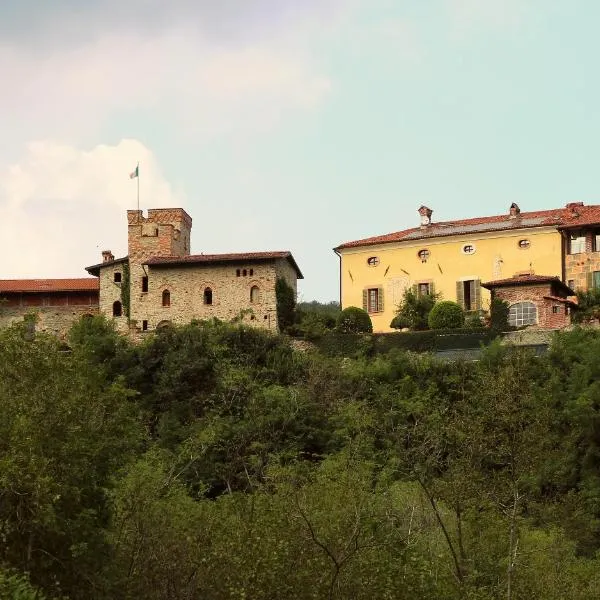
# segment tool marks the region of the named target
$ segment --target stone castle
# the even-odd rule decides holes
[[[278,320],[275,287],[278,279],[283,279],[297,293],[297,280],[304,278],[291,253],[287,251],[190,255],[191,218],[182,208],[149,209],[146,218],[140,210],[127,210],[128,230],[128,256],[115,258],[110,250],[102,251],[102,262],[85,268],[93,278],[28,280],[0,280],[0,326],[5,326],[34,312],[38,330],[44,330],[63,336],[74,321],[84,314],[103,314],[114,319],[117,329],[123,333],[139,334],[172,324],[185,324],[194,319],[200,320],[214,318],[229,321],[236,319],[250,325],[276,331]]]

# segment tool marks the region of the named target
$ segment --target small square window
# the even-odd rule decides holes
[[[560,306],[556,306],[556,305],[552,307],[552,310],[553,314],[557,314],[561,312],[560,310]]]
[[[574,290],[575,282],[574,280],[568,280],[567,284],[570,289],[573,290]]]
[[[148,329],[148,322],[147,320],[143,320],[142,323],[142,329],[143,331],[147,331]]]
[[[586,249],[586,235],[582,232],[572,232],[569,237],[569,254],[575,254],[584,253]]]
[[[121,283],[122,279],[122,273],[120,272],[115,272],[114,275],[114,282],[117,283]]]

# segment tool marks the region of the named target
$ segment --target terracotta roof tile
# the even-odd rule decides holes
[[[557,276],[529,274],[527,275],[522,275],[509,278],[482,283],[481,286],[487,289],[491,289],[499,287],[510,287],[537,284],[542,284],[546,283],[555,286],[555,289],[559,289],[563,291],[568,295],[575,295],[575,292],[564,283]]]
[[[272,251],[270,252],[236,253],[220,254],[204,254],[183,256],[153,257],[148,259],[145,264],[152,266],[183,265],[190,264],[223,263],[249,261],[247,262],[266,261],[276,259],[287,259],[296,271],[299,279],[304,278],[290,251]]]
[[[344,243],[336,247],[335,250],[364,246],[412,240],[427,239],[446,236],[526,228],[554,226],[560,229],[577,227],[594,224],[600,224],[600,205],[585,206],[581,203],[571,203],[563,208],[519,213],[516,217],[512,217],[508,214],[435,223],[422,227],[417,227],[387,234]]]
[[[0,280],[0,293],[15,293],[30,292],[34,293],[45,292],[68,292],[99,291],[99,280],[95,278],[76,278],[74,279],[30,279],[8,280]]]

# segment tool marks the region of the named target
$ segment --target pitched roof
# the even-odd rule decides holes
[[[510,287],[543,284],[550,284],[554,286],[569,295],[575,295],[575,292],[564,283],[556,276],[542,275],[526,274],[504,279],[486,282],[481,284],[481,286],[487,289],[491,289],[501,287]]]
[[[144,263],[152,267],[188,265],[197,264],[218,264],[234,262],[262,262],[277,259],[287,259],[295,270],[299,279],[303,279],[303,276],[290,251],[273,251],[271,252],[237,253],[219,254],[206,254],[182,256],[172,256],[162,257],[156,256],[150,258]]]
[[[102,262],[85,268],[85,270],[92,275],[98,277],[100,272],[100,268],[112,265],[119,264],[123,263],[128,261],[128,256]]]
[[[92,291],[97,292],[99,289],[99,280],[95,278],[75,278],[73,279],[30,279],[8,280],[0,280],[0,293],[22,293],[27,292],[32,293],[55,292],[77,292]]]
[[[581,203],[569,203],[564,208],[527,212],[521,212],[515,216],[508,214],[434,223],[421,227],[417,227],[383,235],[347,242],[337,246],[335,250],[364,246],[465,234],[480,233],[516,229],[552,226],[562,229],[573,228],[594,224],[600,224],[600,205],[594,205],[586,206]]]

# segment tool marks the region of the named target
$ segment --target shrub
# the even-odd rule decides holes
[[[471,329],[484,329],[484,324],[482,318],[478,311],[474,311],[466,314],[465,317],[465,327]]]
[[[494,297],[491,302],[490,311],[490,328],[496,331],[508,331],[510,328],[508,319],[510,307],[508,303],[501,299]]]
[[[428,317],[428,324],[431,329],[442,329],[459,328],[463,326],[464,322],[464,312],[460,305],[451,301],[443,301],[435,304],[431,310]]]
[[[408,327],[415,330],[424,330],[428,328],[428,316],[435,303],[439,296],[436,294],[427,294],[419,295],[411,288],[407,288],[404,293],[403,299],[398,308],[397,314],[390,324],[390,327],[397,329]]]
[[[351,306],[341,311],[337,320],[337,331],[344,333],[372,333],[372,322],[367,312],[360,308]]]

